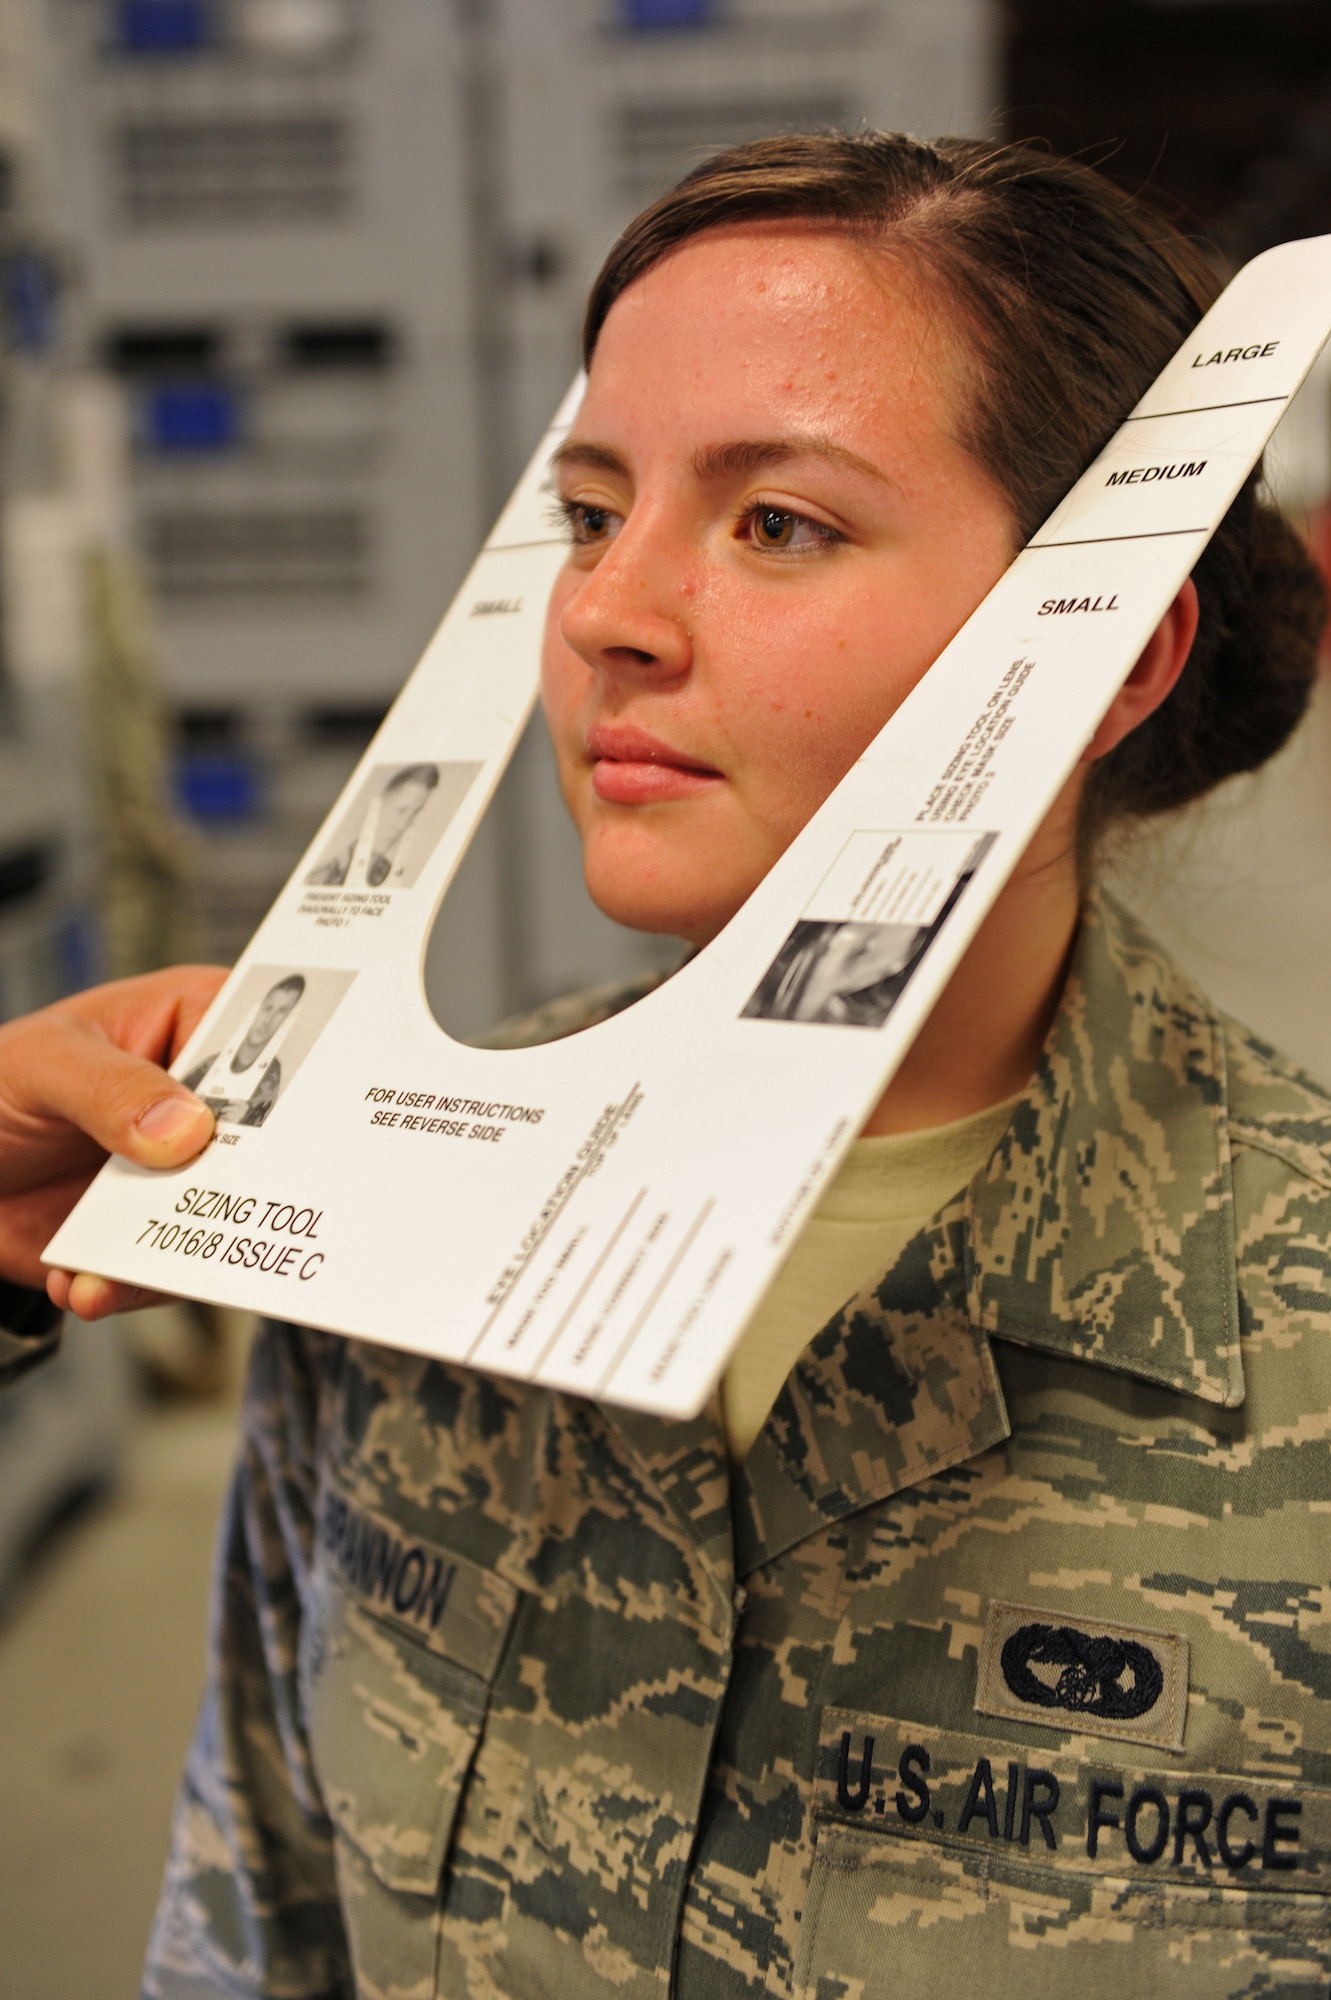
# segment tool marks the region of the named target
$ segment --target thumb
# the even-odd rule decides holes
[[[211,1140],[215,1127],[214,1115],[202,1101],[179,1085],[164,1094],[156,1094],[125,1128],[122,1144],[113,1137],[101,1143],[144,1166],[159,1168],[180,1165],[193,1158]],[[160,1091],[162,1072],[158,1071],[153,1079],[140,1079],[140,1088]],[[153,1066],[145,1063],[142,1067],[151,1071]]]
[[[44,1123],[56,1118],[90,1138],[98,1146],[147,1167],[160,1168],[183,1164],[209,1143],[215,1124],[208,1107],[155,1063],[118,1047],[77,1019],[56,1014],[45,1018],[44,1031],[30,1036],[23,1050],[22,1080],[14,1094],[23,1113]]]

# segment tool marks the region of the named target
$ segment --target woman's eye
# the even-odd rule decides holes
[[[743,524],[747,531],[747,538],[759,549],[778,552],[811,550],[825,547],[842,539],[835,530],[791,510],[772,506],[758,506],[750,511]]]
[[[622,521],[617,512],[607,507],[562,498],[558,503],[558,514],[575,545],[590,546],[612,539]]]

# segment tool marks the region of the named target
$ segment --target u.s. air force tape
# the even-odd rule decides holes
[[[974,1735],[837,1707],[821,1717],[814,1807],[818,1817],[964,1851],[978,1850],[992,1861],[1041,1862],[1080,1873],[1119,1874],[1248,1888],[1259,1884],[1286,1890],[1331,1891],[1331,1792],[1284,1777],[1179,1766],[1159,1770],[1076,1740],[1032,1743],[1000,1735]]]
[[[1240,273],[1078,482],[721,934],[666,983],[619,1012],[595,1002],[596,1026],[527,1048],[462,1046],[431,1017],[421,974],[440,902],[483,815],[535,699],[544,610],[565,546],[548,517],[548,456],[576,415],[576,384],[425,655],[178,1067],[219,1077],[219,1138],[200,1164],[161,1176],[112,1162],[46,1251],[55,1263],[305,1322],[667,1415],[689,1416],[702,1405],[799,1228],[909,1046],[1156,625],[1237,493],[1331,328],[1331,238],[1270,250]],[[1200,1395],[1231,1395],[1225,1350]],[[555,1009],[545,1025],[556,1038],[578,1015]]]

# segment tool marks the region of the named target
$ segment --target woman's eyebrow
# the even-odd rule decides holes
[[[551,455],[550,468],[552,472],[564,467],[600,470],[624,478],[629,476],[627,465],[621,456],[611,448],[588,441],[570,439],[563,442]]]
[[[694,470],[700,479],[738,478],[795,459],[813,457],[846,467],[888,485],[895,484],[886,472],[868,460],[829,439],[815,433],[790,435],[767,440],[738,441],[704,448],[694,455]]]
[[[895,485],[889,474],[865,458],[818,434],[796,434],[765,440],[742,440],[701,448],[693,457],[695,475],[702,481],[737,478],[796,459],[812,457],[843,466],[888,485]],[[612,448],[587,440],[568,439],[551,455],[550,466],[552,472],[564,467],[598,470],[626,479],[630,476],[627,462]]]

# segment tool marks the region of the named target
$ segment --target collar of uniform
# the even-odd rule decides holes
[[[962,1202],[959,1196],[929,1228],[918,1233],[878,1284],[847,1304],[811,1342],[793,1368],[764,1427],[735,1476],[735,1560],[740,1578],[831,1523],[928,1477],[960,1466],[1008,1436],[1010,1426],[988,1338],[970,1322],[963,1295]]]
[[[650,1413],[606,1406],[603,1414],[633,1454],[640,1474],[650,1482],[707,1571],[713,1586],[722,1623],[728,1631],[735,1575],[729,1467],[718,1396],[714,1395],[696,1418],[685,1420],[661,1417]]]
[[[1094,894],[1087,903],[1065,993],[1035,1076],[985,1169],[908,1245],[893,1271],[836,1315],[803,1353],[737,1478],[736,1567],[741,1577],[836,1519],[968,1460],[1008,1436],[1009,1425],[988,1341],[992,1336],[1094,1363],[1231,1407],[1243,1401],[1223,1040],[1219,1022],[1192,984],[1113,901]]]
[[[965,1192],[966,1304],[973,1323],[999,1338],[1090,1361],[1219,1405],[1236,1407],[1243,1399],[1224,1041],[1219,1021],[1195,985],[1112,899],[1094,894],[1085,909],[1067,987],[1035,1076],[988,1164]]]

